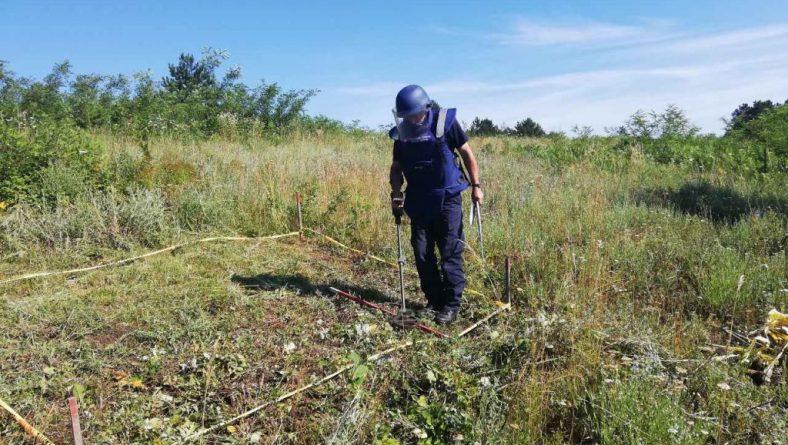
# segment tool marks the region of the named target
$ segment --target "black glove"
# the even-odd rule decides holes
[[[392,213],[398,224],[404,213],[404,199],[402,193],[398,193],[392,192],[391,197],[391,205]]]

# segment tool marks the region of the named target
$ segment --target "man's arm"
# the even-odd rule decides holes
[[[398,161],[392,161],[390,169],[391,200],[392,213],[396,216],[401,216],[403,212],[404,202],[403,195],[401,189],[404,183],[404,179],[402,171]]]
[[[482,203],[484,195],[481,188],[480,183],[479,169],[477,161],[469,144],[467,142],[457,149],[462,159],[468,173],[472,188],[472,195],[472,201]]]
[[[390,182],[391,188],[393,193],[400,193],[404,182],[404,179],[402,171],[398,161],[392,161],[390,169]]]

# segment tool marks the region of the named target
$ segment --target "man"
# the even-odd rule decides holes
[[[468,142],[468,138],[457,121],[455,109],[441,109],[418,85],[409,85],[400,90],[396,97],[394,113],[396,126],[389,133],[394,140],[393,157],[390,174],[392,212],[395,216],[407,213],[411,220],[411,240],[421,287],[428,303],[421,315],[435,314],[435,321],[440,324],[452,323],[457,317],[465,284],[462,255],[464,247],[461,192],[471,186],[471,200],[481,203],[483,194],[480,183],[478,165]],[[456,160],[457,152],[470,178],[465,177]],[[404,178],[407,182],[407,188],[403,199],[402,187]],[[436,246],[440,254],[440,271],[435,251]]]

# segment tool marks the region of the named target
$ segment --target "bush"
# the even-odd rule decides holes
[[[762,113],[758,117],[744,123],[737,129],[730,132],[731,140],[745,145],[752,158],[758,161],[761,172],[777,171],[782,172],[788,172],[788,105],[783,105]]]
[[[23,125],[5,118],[0,124],[0,200],[13,203],[25,197],[40,198],[47,200],[61,194],[72,195],[84,190],[101,185],[104,181],[98,163],[102,148],[90,135],[68,123],[60,123],[49,120],[33,120]]]

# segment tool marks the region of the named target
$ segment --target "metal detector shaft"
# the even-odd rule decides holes
[[[479,202],[475,201],[474,203],[475,213],[477,223],[478,239],[479,237],[480,254],[482,258],[485,258],[485,254],[484,247],[482,225],[482,220]]]
[[[406,310],[405,296],[404,285],[404,260],[401,242],[401,216],[397,215],[395,218],[396,222],[397,245],[398,251],[398,262],[400,293],[401,304],[401,308],[403,315]]]

